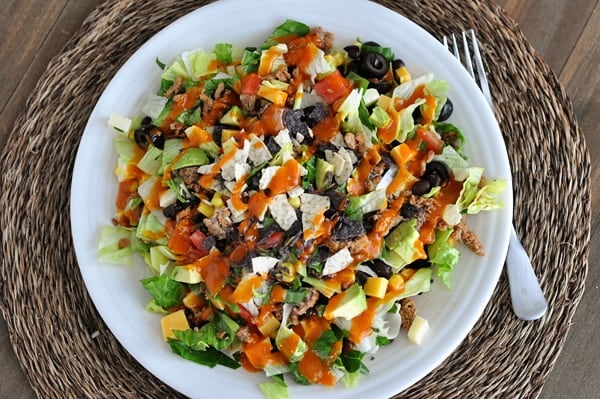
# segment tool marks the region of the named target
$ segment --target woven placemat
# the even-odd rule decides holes
[[[93,12],[60,55],[53,59],[36,87],[13,130],[2,155],[1,214],[2,253],[1,262],[1,309],[7,321],[13,348],[35,392],[41,397],[137,397],[160,398],[181,396],[142,368],[121,346],[106,327],[89,298],[77,265],[71,239],[69,216],[69,191],[73,164],[80,137],[97,98],[119,67],[153,34],[177,18],[209,2],[184,0],[110,0]],[[499,120],[512,165],[515,195],[515,224],[533,261],[550,304],[547,315],[538,322],[520,322],[511,311],[507,277],[503,273],[490,303],[471,333],[448,359],[418,383],[395,397],[400,398],[537,397],[559,354],[574,313],[582,295],[587,271],[590,219],[590,162],[585,143],[565,92],[547,65],[539,58],[517,27],[497,5],[484,0],[403,1],[379,1],[406,16],[437,36],[475,27],[488,68]]]

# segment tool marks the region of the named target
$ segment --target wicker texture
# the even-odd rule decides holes
[[[177,397],[181,396],[146,371],[123,349],[104,324],[87,294],[72,247],[69,217],[69,192],[74,156],[88,116],[108,80],[139,46],[171,21],[209,2],[169,0],[141,2],[133,0],[110,0],[93,12],[60,55],[52,60],[16,124],[2,155],[1,208],[1,234],[2,240],[0,306],[8,326],[14,350],[35,392],[41,397]],[[513,171],[515,198],[515,224],[531,256],[550,304],[547,315],[538,322],[522,322],[511,311],[507,278],[504,272],[481,319],[461,345],[444,363],[415,385],[398,394],[395,398],[537,397],[560,352],[584,288],[589,246],[590,212],[590,159],[567,96],[552,72],[529,45],[517,27],[499,7],[488,1],[461,0],[379,2],[411,19],[437,37],[475,27],[488,68],[491,87]]]

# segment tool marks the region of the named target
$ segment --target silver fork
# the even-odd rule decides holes
[[[511,229],[509,245],[506,262],[512,305],[514,312],[521,320],[535,320],[543,316],[547,309],[547,303],[531,264],[529,257],[518,238],[514,227],[511,223]],[[462,39],[463,55],[462,59],[456,37],[453,33],[450,37],[451,41],[444,35],[442,42],[445,47],[454,54],[455,58],[461,62],[471,76],[478,84],[493,113],[494,111],[493,102],[481,55],[479,49],[474,30],[470,29],[468,33],[470,37],[470,44],[465,31],[461,32]],[[476,66],[476,73],[473,67],[473,59]],[[471,55],[470,47],[474,51]]]

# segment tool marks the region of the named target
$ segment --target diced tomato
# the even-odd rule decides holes
[[[192,232],[195,227],[192,221],[188,218],[185,218],[178,222],[174,229],[168,242],[168,246],[174,253],[182,255],[186,255],[190,249],[190,236]]]
[[[242,78],[241,83],[241,94],[246,95],[255,95],[259,88],[262,78],[256,73],[249,73]]]
[[[243,306],[244,305],[238,304],[239,313],[241,318],[244,320],[249,324],[254,324],[253,318],[252,314]]]
[[[260,240],[258,244],[259,247],[263,249],[268,249],[277,247],[281,246],[284,237],[284,233],[281,231],[275,231],[265,238]]]
[[[437,154],[441,153],[444,143],[435,133],[429,130],[424,128],[417,129],[417,135],[419,139],[423,141],[426,145],[428,150],[430,150]]]
[[[338,70],[326,76],[314,85],[315,90],[327,103],[332,104],[337,100],[346,96],[350,93],[353,87],[353,83],[349,80],[342,76],[340,72]]]
[[[201,230],[197,230],[190,236],[190,240],[193,246],[197,249],[200,256],[204,256],[208,255],[209,251],[209,249],[204,248],[204,242],[207,237],[206,236]]]

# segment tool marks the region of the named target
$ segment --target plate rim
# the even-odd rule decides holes
[[[107,86],[100,97],[89,118],[81,141],[78,149],[73,170],[73,175],[71,185],[71,214],[71,224],[76,253],[80,270],[84,278],[86,288],[101,316],[113,334],[125,348],[129,350],[128,345],[123,344],[122,333],[114,330],[116,327],[108,322],[105,314],[105,310],[98,308],[98,297],[97,293],[94,294],[90,288],[89,276],[86,269],[82,265],[80,260],[86,260],[80,256],[80,252],[81,244],[80,237],[76,237],[75,233],[78,229],[74,222],[77,218],[77,204],[78,194],[74,188],[81,177],[80,176],[81,168],[78,168],[82,163],[80,151],[86,144],[85,140],[88,129],[93,129],[92,120],[96,115],[96,110],[99,104],[103,101],[105,94],[111,90],[111,86],[122,72],[132,64],[131,60],[136,59],[136,55],[146,50],[157,38],[168,34],[169,30],[177,30],[177,26],[183,21],[191,19],[201,13],[205,13],[209,10],[213,8],[231,7],[236,5],[247,4],[242,0],[221,0],[202,7],[177,19],[164,28],[160,30],[148,40],[120,67]],[[489,280],[494,280],[493,284],[487,287],[487,298],[480,304],[479,308],[471,314],[468,323],[470,326],[461,339],[453,343],[441,357],[443,357],[437,365],[447,358],[464,339],[472,329],[490,300],[494,288],[497,284],[502,267],[496,267],[496,276]],[[428,35],[425,30],[407,18],[393,11],[378,4],[365,1],[360,5],[367,7],[379,7],[392,14],[394,18],[399,18],[399,20],[403,20],[402,25],[408,24]],[[510,212],[506,212],[508,217],[512,220],[512,181],[510,175],[510,166],[508,162],[508,156],[503,142],[505,160],[508,167],[508,175],[503,177],[507,178],[507,190],[511,193],[505,197],[506,207],[510,207]],[[171,382],[161,378],[160,371],[151,365],[139,360],[137,355],[132,353],[135,359],[158,378],[174,388],[182,392],[178,385],[174,386]],[[413,384],[420,379],[433,370],[437,366],[432,366],[426,372],[422,373],[417,377],[413,377],[411,382],[398,389],[389,390],[380,392],[383,394],[395,394]],[[505,254],[508,246],[508,230],[510,220],[505,225],[506,234],[500,234],[500,246],[505,247],[499,251]],[[269,6],[276,2],[273,0],[260,0],[252,3],[253,6],[260,5],[264,5]],[[496,128],[494,133],[497,139],[502,139],[497,121],[493,118]],[[359,392],[357,389],[343,391],[352,396]],[[475,99],[479,101],[485,101],[482,94],[477,90],[480,98]],[[295,397],[297,389],[292,389],[293,384],[290,384],[290,390]],[[331,1],[332,4],[345,4],[340,0]],[[316,391],[313,389],[308,389],[302,387],[303,391],[307,392]],[[310,0],[304,3],[317,3],[317,0]],[[330,29],[335,35],[336,33],[335,29]],[[357,388],[361,386],[364,381],[360,382]],[[178,51],[183,51],[187,49],[183,48]],[[142,306],[139,311],[144,311]],[[323,26],[327,30],[329,30],[327,26]],[[243,373],[241,370],[235,373]],[[267,28],[271,29],[275,26]]]

